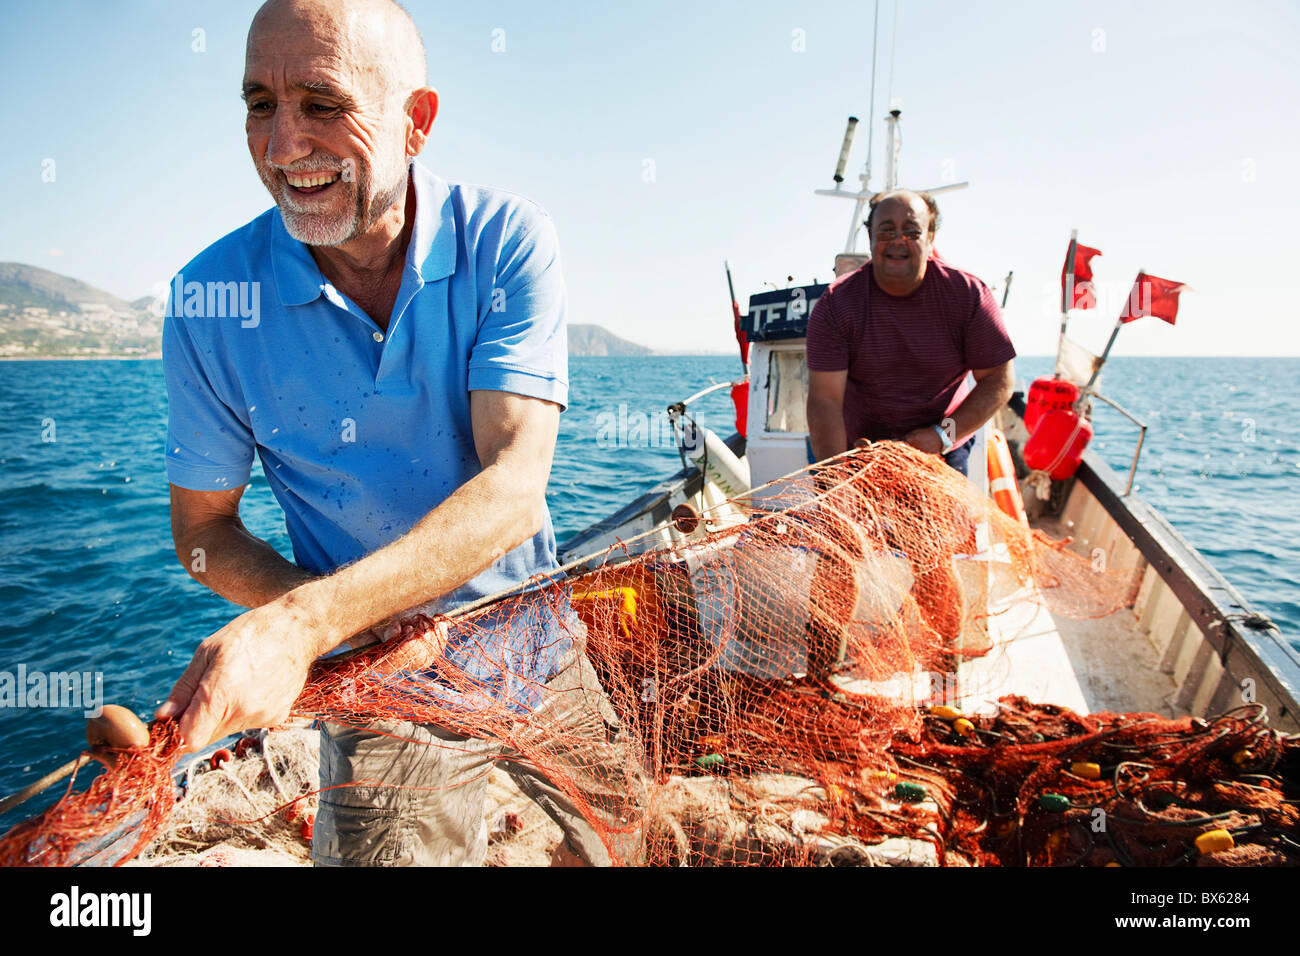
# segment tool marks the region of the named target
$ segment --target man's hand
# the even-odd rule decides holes
[[[942,453],[942,444],[937,432],[931,427],[915,429],[904,436],[904,441],[908,444],[925,453],[938,455]]]
[[[226,735],[254,727],[270,726],[284,722],[304,685],[309,667],[314,658],[328,649],[298,609],[276,601],[241,615],[200,643],[191,662],[155,715],[160,718],[178,716],[185,749],[191,753]]]

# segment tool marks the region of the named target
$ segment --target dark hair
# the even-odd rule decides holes
[[[866,222],[869,234],[871,233],[875,209],[879,204],[888,199],[909,195],[915,195],[922,199],[930,213],[930,220],[928,232],[931,237],[935,235],[941,219],[937,203],[931,193],[900,189],[878,193],[869,200],[869,212]]]

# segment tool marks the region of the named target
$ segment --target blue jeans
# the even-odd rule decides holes
[[[541,689],[541,706],[510,730],[511,740],[470,738],[436,726],[393,720],[359,727],[319,721],[321,798],[312,836],[312,860],[318,866],[472,866],[481,864],[489,847],[484,815],[490,770],[497,765],[562,828],[568,850],[588,865],[637,864],[642,860],[645,787],[639,745],[620,724],[577,635],[560,662],[558,675]],[[613,854],[587,816],[594,817],[608,834]]]
[[[950,452],[943,456],[948,465],[963,475],[968,475],[968,461],[974,442],[974,435],[965,442],[953,448]]]

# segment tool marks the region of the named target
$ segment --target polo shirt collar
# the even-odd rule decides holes
[[[455,212],[450,189],[445,182],[417,162],[413,162],[411,168],[416,190],[416,218],[408,251],[407,265],[416,267],[424,282],[432,282],[452,275],[456,268],[458,244]]]
[[[286,230],[279,207],[272,210],[271,238],[271,261],[278,294],[283,305],[302,305],[315,300],[321,293],[325,280],[305,244],[293,238]]]
[[[411,169],[416,195],[416,215],[407,254],[407,269],[416,268],[423,282],[431,282],[452,275],[455,271],[457,256],[457,230],[452,195],[447,183],[418,163],[412,162]],[[278,296],[284,305],[303,305],[319,298],[326,281],[306,245],[287,233],[279,208],[272,211],[271,258]]]

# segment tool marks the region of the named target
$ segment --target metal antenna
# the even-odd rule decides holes
[[[898,0],[895,0],[891,42],[891,54],[889,100],[890,109],[892,110],[894,105],[894,73],[897,29],[898,15]]]
[[[875,95],[878,47],[879,0],[875,0],[873,19],[873,48],[871,80],[870,109],[868,113],[868,145],[862,189],[868,188],[871,176],[871,167],[873,154],[875,114]]]

